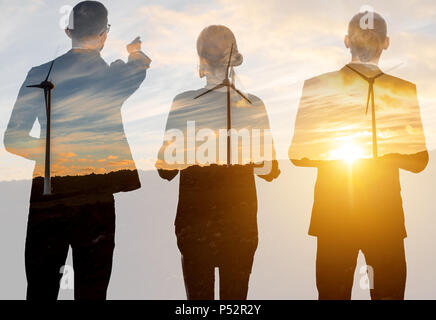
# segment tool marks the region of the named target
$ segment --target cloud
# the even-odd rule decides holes
[[[59,157],[68,158],[76,157],[77,155],[76,153],[72,152],[68,152],[64,153],[60,153],[59,154],[58,153]]]

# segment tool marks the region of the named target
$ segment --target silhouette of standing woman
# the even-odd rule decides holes
[[[226,79],[228,68],[242,64],[242,56],[238,51],[235,38],[231,30],[223,26],[209,26],[202,31],[197,42],[197,49],[200,60],[199,75],[207,79],[206,88],[185,92],[175,97],[167,122],[165,142],[160,150],[156,166],[162,179],[172,180],[180,171],[179,200],[175,224],[178,246],[182,255],[182,265],[188,299],[214,299],[214,269],[219,268],[220,286],[220,299],[246,299],[250,274],[258,242],[257,219],[257,202],[255,182],[255,174],[268,181],[278,178],[279,172],[272,141],[269,131],[269,122],[265,107],[261,100],[250,94],[247,101],[233,89],[230,100],[232,152],[231,164],[226,162],[227,143],[225,138],[219,137],[219,131],[227,133],[228,119],[226,86],[198,97],[207,90],[214,88]],[[178,137],[189,138],[189,132],[195,132],[195,141],[176,141]],[[264,156],[261,162],[254,160],[253,154],[261,149]],[[251,144],[247,150],[247,144],[237,145],[240,139]],[[170,161],[173,154],[174,150],[178,161]],[[174,149],[178,145],[182,147],[181,153]],[[175,130],[180,135],[171,135]],[[262,141],[258,145],[253,141]]]

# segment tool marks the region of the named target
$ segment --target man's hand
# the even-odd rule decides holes
[[[139,36],[126,46],[127,50],[129,54],[133,54],[137,52],[141,52],[141,48],[142,42]],[[146,63],[148,66],[150,65],[152,61],[149,57],[144,54],[143,55],[146,60],[147,60]]]
[[[139,36],[138,36],[130,43],[126,46],[128,53],[131,54],[135,52],[141,51],[141,48],[142,42]]]
[[[255,164],[255,172],[258,176],[259,177],[269,182],[273,181],[273,180],[278,178],[280,176],[281,172],[278,165],[278,160],[274,160],[272,161],[265,162],[260,166],[257,167]],[[270,166],[270,169],[268,174],[262,174],[256,173],[256,169],[260,168],[261,172],[265,167],[267,167]]]

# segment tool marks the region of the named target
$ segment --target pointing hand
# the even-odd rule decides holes
[[[132,42],[128,44],[126,48],[127,48],[128,53],[131,54],[138,51],[141,51],[141,46],[142,42],[139,36],[132,41]]]
[[[141,40],[139,36],[138,36],[129,44],[127,46],[127,50],[129,54],[132,54],[136,52],[140,52],[141,50],[142,41]],[[145,64],[147,65],[147,69],[149,67],[152,61],[149,57],[142,53],[143,59],[145,59]]]

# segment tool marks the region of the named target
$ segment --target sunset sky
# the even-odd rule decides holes
[[[111,29],[102,56],[109,63],[119,58],[127,59],[125,45],[140,34],[143,41],[143,51],[152,58],[153,63],[142,86],[123,106],[124,125],[136,165],[141,169],[152,169],[162,140],[167,116],[173,99],[178,93],[203,87],[205,82],[198,77],[198,58],[196,52],[196,39],[203,28],[211,24],[223,24],[232,29],[237,39],[239,50],[244,57],[244,64],[236,69],[238,77],[237,85],[244,91],[254,94],[262,99],[268,112],[279,158],[286,159],[292,136],[295,118],[304,80],[323,73],[340,69],[349,61],[349,54],[342,44],[348,21],[364,5],[371,5],[387,19],[391,48],[383,55],[380,66],[382,70],[417,84],[428,150],[436,149],[436,84],[434,80],[436,73],[436,10],[433,0],[385,1],[273,1],[242,0],[237,2],[228,0],[210,1],[133,1],[125,2],[115,1],[101,1],[108,7]],[[0,135],[1,141],[20,86],[30,68],[45,63],[69,50],[71,46],[60,25],[65,18],[61,8],[66,5],[73,5],[80,1],[65,2],[44,0],[12,2],[0,0],[2,27],[0,31],[1,49],[0,78]],[[0,181],[30,178],[33,169],[30,161],[11,155],[0,147]]]
[[[307,80],[304,87],[298,110],[293,139],[289,154],[291,159],[298,160],[305,158],[313,160],[355,160],[361,158],[372,158],[375,152],[379,157],[391,154],[397,154],[410,155],[426,151],[425,140],[421,120],[415,86],[411,83],[392,76],[382,75],[375,80],[374,87],[374,93],[376,136],[373,142],[372,101],[371,97],[367,105],[369,85],[357,72],[367,77],[377,77],[383,73],[375,66],[371,66],[352,63],[337,72],[332,72]]]

